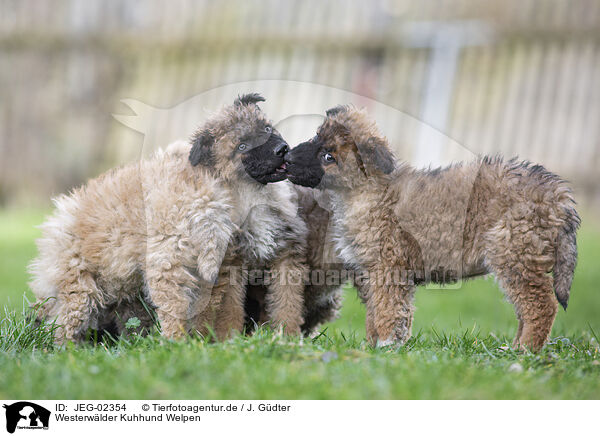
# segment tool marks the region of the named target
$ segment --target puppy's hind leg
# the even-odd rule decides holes
[[[517,248],[510,250],[499,250],[489,256],[488,261],[491,270],[497,277],[510,302],[514,305],[517,318],[519,322],[517,333],[513,344],[515,348],[527,348],[534,352],[540,350],[548,339],[557,311],[558,304],[552,288],[552,277],[546,273],[551,267],[551,261],[545,256],[537,253],[533,255]],[[502,247],[496,243],[495,247]]]
[[[509,271],[501,271],[497,273],[509,300],[513,303],[519,322],[519,326],[513,344],[515,348],[529,349],[534,352],[539,351],[548,340],[557,311],[558,305],[552,287],[552,279],[547,274],[525,273],[522,277],[514,268]],[[520,277],[515,277],[517,273]]]
[[[78,341],[82,339],[90,325],[93,314],[97,312],[96,308],[97,300],[101,298],[101,293],[97,286],[91,273],[87,271],[82,271],[68,274],[66,280],[57,296],[57,303],[59,306],[56,322],[58,326],[56,339],[59,344],[70,341]]]

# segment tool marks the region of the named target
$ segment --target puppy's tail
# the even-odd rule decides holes
[[[553,269],[554,285],[555,293],[558,301],[565,311],[567,308],[571,286],[577,259],[576,231],[579,225],[580,221],[579,217],[574,209],[570,209],[567,214],[568,218],[564,226],[559,233],[557,243],[555,264]]]

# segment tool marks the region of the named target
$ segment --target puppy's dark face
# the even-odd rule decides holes
[[[372,121],[368,119],[365,113],[350,107],[337,107],[327,111],[327,117],[323,123],[318,129],[315,137],[295,147],[285,156],[288,179],[293,183],[308,187],[326,189],[351,189],[364,182],[370,177],[390,173],[394,168],[394,159],[386,144],[386,140],[377,131]]]
[[[237,98],[233,105],[225,108],[218,114],[209,120],[202,129],[195,133],[192,139],[192,147],[189,158],[191,165],[201,165],[208,168],[224,178],[241,178],[248,177],[261,184],[265,184],[280,181],[286,179],[284,156],[289,149],[288,145],[257,105],[258,101],[265,101],[259,94],[249,94]]]
[[[300,144],[285,155],[287,176],[292,183],[313,188],[318,187],[325,173],[324,167],[329,162],[323,162],[326,151],[323,140],[318,135],[310,140]]]
[[[241,138],[236,151],[240,158],[246,173],[255,180],[262,184],[273,183],[286,179],[284,156],[289,149],[288,145],[278,132],[269,124],[262,128],[263,132],[253,132],[249,137]]]
[[[326,119],[314,138],[299,145],[286,154],[286,169],[289,180],[293,183],[314,188],[338,188],[351,187],[356,180],[364,178],[364,174],[360,173],[360,169],[363,168],[356,146],[347,129],[342,125],[331,119]]]

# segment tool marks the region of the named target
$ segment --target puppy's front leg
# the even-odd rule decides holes
[[[223,340],[234,334],[241,332],[244,326],[245,316],[244,310],[245,294],[245,290],[243,278],[243,272],[241,266],[229,266],[223,267],[219,275],[218,281],[213,291],[222,294],[222,300],[219,309],[217,310],[214,328],[218,340]]]
[[[367,306],[367,330],[375,330],[368,336],[372,344],[379,346],[385,346],[395,344],[404,344],[411,336],[413,313],[413,300],[415,289],[414,285],[400,282],[394,274],[392,268],[377,268],[370,272],[369,281],[369,288]]]
[[[167,261],[161,266],[155,266],[148,268],[146,279],[148,290],[148,294],[151,300],[156,307],[157,315],[161,325],[162,334],[167,337],[173,339],[181,338],[186,335],[188,331],[188,322],[193,316],[189,295],[198,292],[209,292],[211,291],[197,289],[197,283],[190,283],[189,273],[183,267],[173,268]]]
[[[369,284],[367,279],[368,277],[368,273],[365,277],[365,271],[360,271],[358,276],[353,277],[352,283],[356,289],[359,297],[366,307],[365,327],[367,340],[373,345],[376,345],[378,339],[377,332],[375,328],[375,310],[373,306],[375,300],[369,298]]]
[[[295,335],[299,335],[301,332],[300,328],[303,323],[303,305],[304,279],[307,268],[304,263],[292,256],[285,256],[280,258],[272,265],[270,273],[269,291],[266,297],[267,312],[271,321],[275,327],[283,327],[286,334]]]
[[[366,334],[367,338],[372,345],[377,345],[379,337],[377,331],[375,327],[375,310],[371,301],[367,301],[366,308],[365,326]]]
[[[149,298],[156,307],[156,311],[160,322],[163,336],[176,339],[184,336],[191,330],[194,319],[197,315],[206,311],[211,300],[213,283],[202,280],[194,269],[194,250],[179,248],[187,245],[178,237],[165,238],[158,235],[156,238],[149,238],[147,247],[145,279]]]

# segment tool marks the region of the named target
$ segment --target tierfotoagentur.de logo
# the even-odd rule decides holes
[[[31,430],[40,429],[47,430],[49,427],[50,411],[43,407],[31,402],[22,401],[8,405],[4,404],[6,419],[6,429],[10,434],[14,433],[16,429],[24,429]]]

